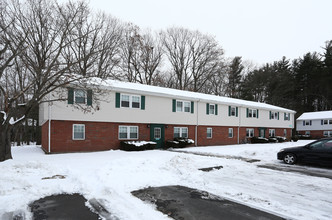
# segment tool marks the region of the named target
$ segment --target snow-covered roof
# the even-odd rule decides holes
[[[332,119],[332,111],[321,111],[317,112],[310,112],[304,113],[298,118],[296,119],[299,120],[307,120],[324,119]]]
[[[102,80],[98,78],[93,78],[90,82],[95,85],[98,85],[111,90],[122,92],[127,92],[138,93],[144,95],[152,95],[157,96],[168,97],[178,99],[184,99],[192,101],[197,101],[217,103],[237,106],[241,106],[261,109],[265,109],[293,113],[295,113],[295,111],[288,109],[264,103],[249,101],[238,99],[220,96],[206,94],[174,89],[162,87],[148,85],[135,83],[125,82],[114,80]]]

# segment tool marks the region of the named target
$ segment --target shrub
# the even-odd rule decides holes
[[[252,142],[250,143],[267,143],[270,141],[266,138],[260,137],[252,137],[250,141]]]
[[[120,149],[126,151],[139,151],[155,149],[157,144],[156,142],[148,141],[121,141],[120,145]]]
[[[166,141],[165,147],[168,148],[183,148],[187,146],[195,143],[192,139],[184,138],[174,138],[174,140],[170,140]]]

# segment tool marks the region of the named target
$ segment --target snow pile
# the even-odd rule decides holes
[[[88,200],[94,198],[101,200],[107,209],[119,219],[137,220],[154,219],[170,219],[157,210],[153,205],[146,203],[131,195],[131,191],[151,186],[180,185],[206,191],[213,194],[284,215],[296,219],[329,219],[332,214],[331,206],[332,200],[332,181],[326,178],[314,177],[296,173],[276,171],[257,167],[257,163],[249,163],[236,159],[229,159],[194,155],[185,153],[164,151],[160,150],[133,152],[127,152],[118,150],[90,153],[79,153],[47,155],[37,146],[28,146],[24,147],[13,147],[13,155],[14,159],[0,163],[0,218],[3,213],[21,209],[29,213],[28,204],[35,200],[52,194],[69,193],[80,193]],[[276,154],[281,148],[298,145],[302,145],[306,142],[295,143],[287,142],[288,143],[242,145],[186,148],[181,150],[206,152],[212,154],[239,156],[263,160],[259,163],[281,164],[276,158]],[[206,172],[198,170],[200,168],[218,166],[222,165],[223,169]]]

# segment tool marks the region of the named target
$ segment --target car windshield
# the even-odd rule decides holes
[[[332,147],[332,140],[328,139],[329,140],[323,140],[315,142],[309,145],[311,148],[321,148]]]

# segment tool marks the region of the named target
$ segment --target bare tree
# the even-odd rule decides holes
[[[76,22],[80,21],[81,10],[86,8],[86,3],[82,2],[75,3],[71,2],[63,5],[58,5],[55,1],[41,0],[27,0],[26,2],[12,1],[3,8],[1,12],[1,31],[0,35],[2,46],[1,56],[6,57],[1,63],[0,81],[1,97],[3,104],[0,110],[0,129],[1,133],[0,142],[0,162],[12,158],[11,151],[11,132],[34,108],[44,101],[45,96],[58,88],[85,77],[75,72],[69,71],[82,60],[75,57],[65,57],[65,52],[72,43],[79,39],[68,36],[73,33]],[[16,59],[16,65],[12,62]]]
[[[190,74],[190,69],[192,62],[192,52],[191,47],[193,38],[192,36],[192,32],[187,29],[181,28],[170,28],[165,31],[161,32],[161,37],[165,52],[167,56],[170,63],[172,69],[177,79],[177,84],[176,88],[181,90],[187,90],[192,76]]]
[[[122,69],[125,75],[124,77],[127,81],[132,82],[138,82],[142,84],[146,84],[151,85],[159,72],[158,70],[161,65],[163,52],[162,51],[162,47],[160,41],[148,31],[145,33],[141,33],[140,29],[136,25],[128,24],[124,35],[124,39],[123,43],[121,47],[122,51],[121,53],[122,61]]]

